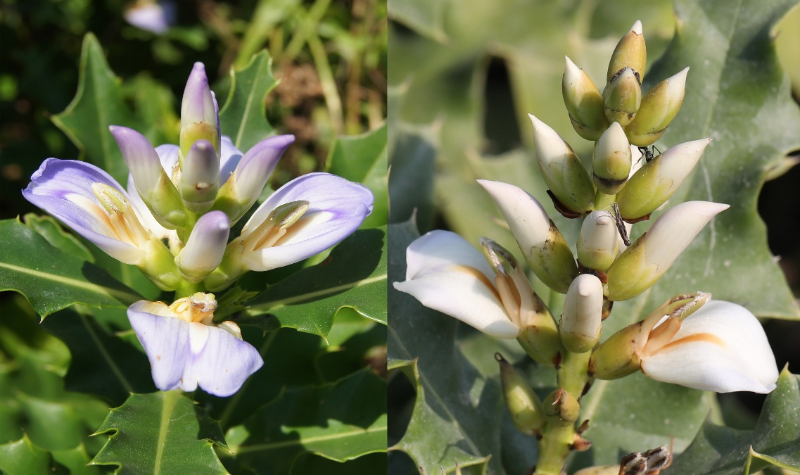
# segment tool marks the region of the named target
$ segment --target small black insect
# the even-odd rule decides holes
[[[643,158],[645,158],[647,164],[648,163],[653,160],[655,156],[656,156],[654,152],[658,152],[659,155],[661,152],[654,144],[650,147],[638,147],[639,152],[641,153]],[[641,162],[641,157],[640,160]]]

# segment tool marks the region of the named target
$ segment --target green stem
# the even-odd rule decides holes
[[[192,283],[182,279],[180,286],[176,289],[175,294],[175,300],[182,298],[189,297],[195,293],[200,292],[206,292],[202,282],[196,283]]]
[[[535,475],[559,475],[571,451],[577,432],[574,423],[566,423],[562,421],[552,420],[547,422],[542,431],[542,437],[539,443],[539,458],[536,468]],[[557,372],[559,386],[571,394],[578,400],[581,396],[584,388],[590,379],[588,368],[591,352],[575,353],[567,351]]]
[[[602,192],[598,190],[595,196],[594,206],[594,210],[601,210],[610,208],[615,201],[617,195],[609,195]]]

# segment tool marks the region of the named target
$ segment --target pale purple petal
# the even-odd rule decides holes
[[[235,171],[236,187],[240,203],[248,203],[242,208],[245,212],[259,196],[284,151],[295,141],[294,135],[280,135],[263,140],[248,150],[238,164]]]
[[[243,229],[242,235],[246,236],[266,219],[275,208],[284,204],[297,201],[309,201],[309,209],[303,216],[275,246],[251,252],[246,252],[243,256],[244,265],[250,270],[264,271],[288,265],[310,257],[335,245],[354,232],[371,212],[374,198],[370,190],[362,185],[327,173],[312,173],[292,180],[274,193],[258,208]]]
[[[168,0],[163,0],[150,3],[145,3],[131,7],[125,11],[123,15],[126,21],[132,25],[155,34],[163,34],[171,25],[175,23],[176,11],[174,3]]]
[[[131,325],[144,348],[150,362],[153,379],[155,384],[160,390],[165,391],[179,387],[189,358],[189,323],[176,317],[157,315],[148,312],[156,311],[160,307],[166,308],[166,305],[144,301],[138,301],[129,307],[127,313]]]
[[[182,99],[181,112],[181,126],[185,127],[192,124],[202,122],[218,125],[217,108],[216,101],[209,87],[204,65],[200,62],[195,62],[187,82]]]
[[[203,325],[199,323],[186,324],[192,327],[190,342],[190,354],[183,376],[182,390],[193,390],[198,384],[205,392],[221,397],[227,397],[237,392],[247,378],[263,365],[263,361],[258,351],[251,345],[220,328]]]
[[[154,217],[141,198],[131,176],[129,174],[127,186],[129,201],[141,224],[159,239],[169,239],[173,236],[177,237],[177,232],[174,230],[170,230],[162,226]]]
[[[151,143],[140,133],[130,128],[111,125],[109,129],[117,144],[130,171],[138,190],[142,191],[147,197],[155,189],[159,182],[162,172],[162,168],[159,157]]]
[[[176,264],[185,278],[193,282],[201,280],[219,266],[224,254],[230,231],[230,223],[226,214],[221,211],[211,211],[200,218],[193,228],[185,246],[175,260]]]
[[[39,169],[31,176],[32,181],[22,193],[27,200],[54,216],[66,225],[116,259],[129,264],[138,264],[144,254],[141,250],[117,239],[107,220],[98,200],[91,188],[94,183],[100,183],[112,187],[127,197],[123,188],[109,175],[98,167],[85,162],[62,160],[50,158],[43,162]]]
[[[180,149],[179,146],[171,144],[164,144],[155,148],[155,150],[158,155],[162,165],[168,176],[172,177],[176,167],[178,166],[179,160],[178,153]]]
[[[225,183],[237,167],[242,157],[243,153],[237,148],[236,148],[229,136],[222,136],[221,140],[220,163],[220,172],[219,177],[220,185]]]

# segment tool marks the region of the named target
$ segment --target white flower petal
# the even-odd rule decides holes
[[[543,247],[550,234],[550,219],[541,204],[530,194],[518,187],[507,183],[484,180],[477,180],[480,185],[484,187],[494,201],[510,228],[520,247],[523,251]]]
[[[490,282],[494,279],[494,273],[483,254],[457,234],[449,231],[436,230],[428,233],[414,241],[407,249],[407,266],[406,279],[411,280],[428,272],[444,269],[457,265],[475,268],[484,274]]]
[[[643,358],[642,369],[645,374],[654,379],[697,389],[719,392],[746,391],[768,393],[774,389],[779,375],[774,357],[762,327],[754,315],[739,305],[722,301],[711,301],[683,321],[681,328],[668,344],[651,355]]]

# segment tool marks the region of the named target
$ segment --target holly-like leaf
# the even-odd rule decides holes
[[[373,211],[362,224],[362,228],[368,228],[382,226],[387,224],[388,207],[387,151],[387,128],[385,123],[382,127],[358,136],[341,136],[336,139],[330,150],[327,162],[328,172],[332,173],[352,181],[362,183],[370,189],[374,196],[374,204]]]
[[[390,162],[391,170],[389,178],[389,198],[390,214],[389,223],[401,223],[406,221],[416,212],[418,226],[426,231],[432,224],[434,215],[433,193],[434,187],[436,150],[433,126],[411,126],[398,121],[396,128],[390,131],[392,147],[390,154],[391,158]]]
[[[21,440],[0,445],[0,470],[9,475],[50,474],[65,474],[69,473],[65,468],[53,460],[52,454],[32,443],[30,439],[24,434]]]
[[[25,224],[43,237],[53,246],[65,252],[73,255],[83,260],[90,262],[94,262],[94,257],[87,247],[73,235],[65,231],[60,224],[52,216],[39,216],[33,213],[28,213],[23,218]]]
[[[150,365],[145,354],[131,342],[103,328],[89,312],[66,310],[43,322],[43,328],[66,344],[72,356],[70,366],[65,378],[67,390],[95,395],[115,406],[122,405],[132,392],[142,393],[155,390],[150,371]],[[130,330],[125,333],[130,336]]]
[[[350,307],[366,317],[386,325],[386,233],[384,228],[359,230],[336,246],[328,257],[321,263],[298,272],[270,287],[251,301],[245,315],[235,321],[244,324],[256,324],[267,330],[283,327],[288,327],[325,337],[331,329],[337,311],[343,307]]]
[[[447,36],[444,31],[443,27],[447,2],[443,1],[409,0],[393,0],[389,2],[389,14],[392,19],[400,22],[413,29],[422,35],[427,36],[435,40],[443,42],[447,40]]]
[[[78,303],[99,307],[111,307],[124,308],[141,298],[136,292],[117,281],[101,268],[52,246],[40,235],[16,220],[12,219],[0,221],[0,235],[4,244],[0,248],[0,290],[14,290],[24,295],[35,309],[43,318],[54,312]]]
[[[707,420],[689,448],[677,457],[671,467],[665,471],[665,475],[678,474],[696,475],[704,474],[727,475],[756,473],[770,464],[796,472],[800,471],[800,379],[789,372],[787,367],[780,375],[777,388],[767,398],[756,427],[753,431],[737,430],[717,425]]]
[[[292,466],[301,454],[317,454],[334,461],[345,462],[367,454],[385,452],[387,423],[385,406],[386,396],[386,382],[367,370],[361,370],[333,384],[287,390],[281,396],[248,419],[245,424],[250,436],[236,450],[237,461],[261,474],[278,475],[293,473]]]
[[[147,394],[132,394],[122,406],[113,409],[95,434],[111,434],[106,444],[92,460],[92,465],[118,465],[118,473],[188,473],[223,474],[227,473],[214,452],[213,444],[226,449],[224,438],[217,422],[208,417],[204,409],[182,395],[179,390]]]
[[[439,473],[440,465],[448,472],[454,470],[456,461],[462,466],[479,466],[482,474],[488,464],[495,473],[505,473],[500,464],[500,457],[489,457],[500,453],[500,415],[502,397],[497,379],[485,379],[459,351],[456,341],[458,321],[422,306],[415,298],[391,288],[389,294],[389,370],[401,369],[410,380],[416,389],[416,401],[410,423],[402,439],[391,448],[406,453],[429,474]],[[390,225],[391,242],[389,274],[390,282],[405,281],[405,249],[419,234],[412,222]]]
[[[110,125],[126,126],[144,132],[144,127],[133,115],[124,101],[120,89],[120,81],[110,69],[98,40],[92,33],[87,33],[84,38],[80,61],[78,90],[73,100],[64,111],[52,117],[54,124],[62,130],[85,155],[85,159],[105,170],[120,183],[126,183],[128,170],[121,153],[108,129]]]
[[[226,102],[219,115],[222,134],[230,137],[236,147],[242,151],[246,151],[260,141],[274,134],[274,128],[266,121],[266,96],[278,84],[272,74],[272,61],[266,49],[254,55],[247,66],[239,71],[231,69],[231,88]]]

